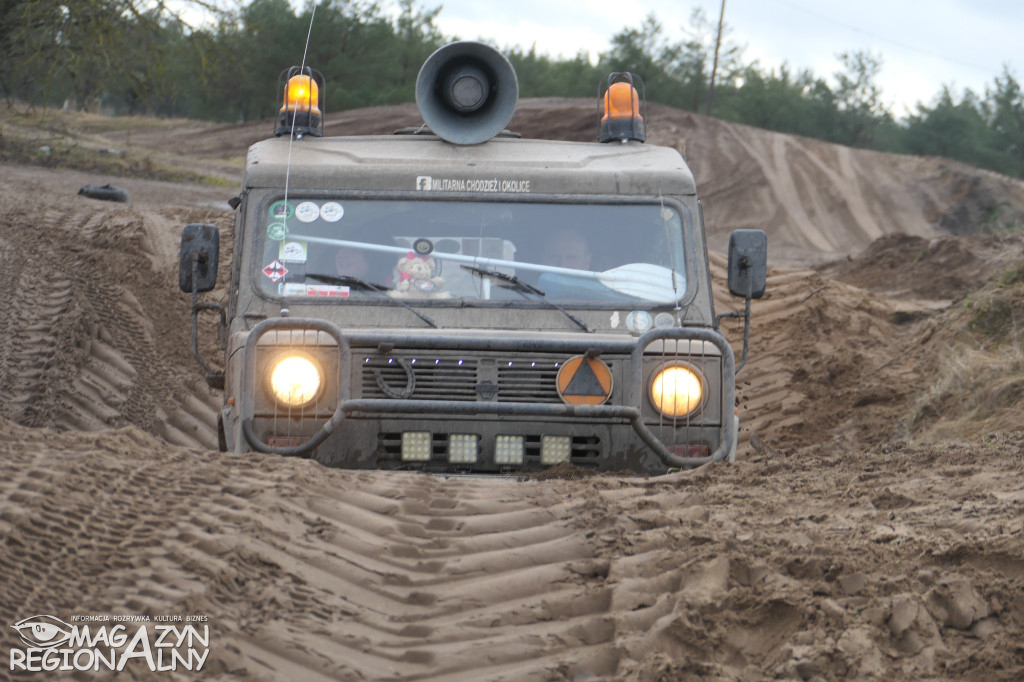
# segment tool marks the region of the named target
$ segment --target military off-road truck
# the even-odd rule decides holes
[[[746,312],[715,316],[701,207],[691,171],[676,150],[646,144],[646,100],[639,77],[614,73],[598,86],[594,143],[524,139],[506,129],[519,99],[515,70],[500,53],[478,42],[456,42],[439,49],[423,64],[415,88],[424,125],[388,136],[323,136],[325,80],[313,68],[294,67],[281,74],[275,136],[250,147],[236,213],[228,306],[199,302],[198,294],[215,286],[219,243],[216,227],[189,224],[182,236],[178,285],[193,296],[193,331],[201,311],[219,312],[224,352],[223,371],[214,371],[199,352],[196,332],[193,349],[211,384],[225,389],[218,423],[221,449],[313,457],[327,466],[497,473],[535,470],[561,463],[606,470],[652,473],[734,458],[737,441],[734,352],[718,330],[721,316],[743,317],[745,362],[751,299],[764,295],[767,241],[760,230],[737,230],[730,238],[728,284],[732,293],[746,298]]]

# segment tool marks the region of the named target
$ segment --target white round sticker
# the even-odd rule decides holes
[[[326,222],[336,222],[340,220],[344,213],[344,209],[339,203],[333,202],[326,202],[320,209],[320,215]]]
[[[653,325],[653,317],[646,311],[631,311],[626,317],[626,325],[629,330],[637,334],[643,334],[650,330]]]
[[[662,312],[655,317],[655,326],[659,328],[669,328],[675,326],[675,319],[670,313]]]
[[[295,212],[296,218],[302,222],[309,223],[316,221],[320,215],[320,210],[316,203],[307,201],[297,204]]]

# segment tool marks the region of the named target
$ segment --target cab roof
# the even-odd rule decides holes
[[[430,191],[463,194],[489,193],[584,194],[637,196],[690,195],[697,193],[692,172],[676,149],[632,142],[592,143],[526,139],[500,136],[478,145],[455,145],[430,134],[317,138],[309,136],[292,142],[289,190]],[[284,188],[289,155],[289,137],[261,141],[249,147],[243,180],[243,188]]]

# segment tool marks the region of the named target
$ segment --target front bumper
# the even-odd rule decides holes
[[[403,422],[436,425],[444,420],[465,424],[514,424],[522,432],[524,423],[546,423],[557,433],[584,433],[589,427],[612,435],[622,448],[652,454],[666,467],[689,467],[727,459],[734,450],[736,437],[733,419],[735,362],[731,346],[715,331],[702,328],[654,329],[640,337],[590,337],[583,335],[553,338],[476,337],[441,330],[428,337],[394,333],[367,332],[347,333],[332,322],[310,318],[276,318],[260,322],[246,337],[239,409],[241,433],[248,445],[260,452],[309,457],[322,446],[336,448],[365,446],[336,437],[342,431],[364,440],[377,437],[374,431],[386,431],[389,424],[398,429]],[[408,395],[365,397],[353,377],[353,367],[362,355],[398,353],[412,347],[418,352],[456,352],[467,357],[510,352],[519,357],[547,357],[553,354],[621,358],[619,382],[610,404],[590,405],[538,402],[523,394],[516,399],[445,399],[440,391],[423,400],[411,389]],[[324,334],[330,341],[330,371],[338,374],[330,381],[328,410],[304,417],[303,435],[287,440],[261,437],[259,424],[266,412],[266,400],[261,400],[258,369],[261,339],[284,331],[302,337]],[[653,423],[646,401],[646,369],[651,363],[651,348],[660,348],[656,360],[664,359],[668,348],[671,355],[691,357],[693,347],[713,348],[716,374],[712,377],[711,403],[703,409],[713,422],[697,426]],[[713,432],[704,456],[690,456],[692,434]],[[665,433],[686,434],[667,443]],[[357,428],[372,422],[374,428]]]

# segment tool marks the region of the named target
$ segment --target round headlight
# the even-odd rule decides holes
[[[655,373],[650,386],[650,398],[654,406],[664,415],[672,418],[683,417],[697,410],[702,403],[704,395],[704,383],[699,374],[692,368],[686,365],[673,364],[662,367]]]
[[[321,370],[310,358],[303,355],[289,354],[280,357],[272,364],[269,374],[269,382],[271,391],[276,398],[283,404],[290,407],[300,407],[308,404],[315,400],[320,393],[323,382]]]

